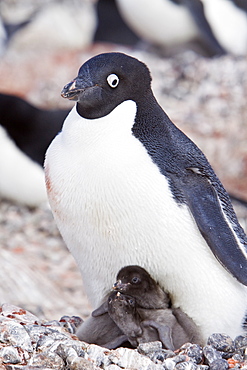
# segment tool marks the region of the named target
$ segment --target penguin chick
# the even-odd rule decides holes
[[[160,340],[165,348],[173,350],[182,346],[185,342],[201,343],[201,338],[198,329],[193,321],[180,308],[171,308],[169,296],[163,291],[146,270],[138,266],[126,266],[120,270],[117,276],[118,280],[113,287],[114,291],[110,293],[104,303],[92,313],[92,317],[96,318],[107,319],[107,313],[121,331],[120,335],[103,345],[108,348],[115,348],[124,342],[128,341],[133,347],[137,347],[141,343]],[[112,322],[109,331],[112,332]]]
[[[111,296],[108,305],[108,311],[110,316],[127,337],[131,344],[133,344],[129,338],[130,331],[135,327],[134,322],[138,323],[143,329],[142,335],[139,335],[138,343],[156,340],[161,340],[165,348],[171,349],[178,348],[186,342],[201,343],[201,339],[199,329],[191,319],[179,308],[172,308],[168,294],[163,291],[146,270],[138,266],[126,266],[120,270],[117,276],[117,281],[113,287],[117,291],[114,304],[110,302],[115,298]],[[154,336],[154,329],[157,329],[157,331]],[[129,310],[132,314],[132,318],[129,312]],[[137,329],[134,333],[138,333]]]
[[[171,318],[168,310],[168,317],[166,317],[167,312],[161,309],[157,310],[153,309],[152,310],[144,309],[139,310],[136,305],[136,301],[133,297],[117,292],[109,297],[108,306],[108,311],[109,315],[126,336],[127,339],[133,347],[137,347],[140,343],[144,343],[159,340],[161,341],[165,348],[175,350],[172,340],[170,324],[173,326],[174,322],[171,322]],[[158,313],[157,311],[163,311]]]

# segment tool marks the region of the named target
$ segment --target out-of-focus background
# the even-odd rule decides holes
[[[247,11],[245,2],[226,0],[226,8],[220,8],[220,1],[216,0],[208,7],[205,1],[139,0],[0,0],[0,257],[0,303],[7,302],[18,305],[48,319],[57,319],[64,314],[87,316],[91,309],[83,292],[83,284],[75,262],[63,243],[52,217],[46,197],[42,164],[46,147],[61,128],[62,123],[73,104],[61,98],[60,93],[63,86],[76,76],[79,68],[87,59],[102,52],[121,51],[138,58],[147,64],[153,76],[153,90],[159,102],[176,125],[195,141],[204,152],[229,193],[234,197],[240,198],[241,202],[234,200],[234,205],[241,223],[246,231],[247,209],[247,115],[246,101],[247,91]],[[235,34],[231,34],[230,29],[234,30]]]

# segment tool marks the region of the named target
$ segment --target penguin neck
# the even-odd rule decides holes
[[[135,118],[135,122],[132,128],[132,132],[135,137],[141,141],[144,145],[152,142],[155,137],[155,141],[166,140],[169,142],[170,135],[171,136],[175,126],[161,107],[152,93],[151,89],[150,92],[141,100],[137,101],[137,110]]]

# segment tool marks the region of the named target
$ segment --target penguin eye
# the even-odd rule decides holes
[[[110,87],[115,88],[118,86],[119,82],[119,77],[115,74],[111,74],[107,77],[107,81]]]
[[[134,299],[129,299],[129,303],[132,307],[133,305],[134,307],[135,303]]]
[[[140,282],[141,281],[140,278],[136,277],[133,277],[132,279],[132,283],[136,284]]]

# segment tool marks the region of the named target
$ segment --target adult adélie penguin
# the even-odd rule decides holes
[[[151,77],[147,66],[138,60],[122,53],[105,53],[94,57],[82,65],[76,78],[64,87],[62,96],[77,102],[65,120],[62,131],[55,138],[48,149],[45,162],[46,181],[49,200],[57,224],[64,240],[79,265],[87,294],[94,308],[100,305],[111,288],[117,272],[124,266],[134,264],[142,266],[171,295],[173,307],[179,307],[191,317],[200,328],[204,339],[213,332],[224,332],[234,337],[242,332],[247,305],[246,285],[247,281],[247,238],[238,222],[227,194],[204,155],[196,145],[173,124],[156,100],[151,89]]]

